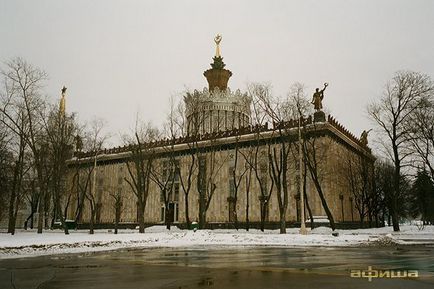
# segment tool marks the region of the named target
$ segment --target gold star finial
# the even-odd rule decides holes
[[[63,88],[61,90],[61,98],[59,106],[59,113],[63,116],[65,115],[65,111],[66,109],[65,104],[66,106],[65,101],[66,103],[65,98],[65,96],[67,88],[64,85]]]

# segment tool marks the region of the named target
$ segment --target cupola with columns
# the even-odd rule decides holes
[[[207,80],[209,88],[205,88],[201,91],[195,90],[186,94],[184,98],[186,106],[187,126],[187,130],[190,135],[197,135],[219,131],[231,130],[249,125],[251,112],[250,111],[251,98],[245,93],[241,93],[239,89],[232,93],[228,86],[229,78],[233,75],[230,70],[225,69],[226,66],[220,53],[220,43],[222,39],[222,35],[217,35],[214,40],[216,44],[216,51],[211,68],[207,70],[203,73]]]

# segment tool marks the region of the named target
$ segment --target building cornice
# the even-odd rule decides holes
[[[180,154],[186,154],[194,150],[205,151],[211,148],[229,149],[235,146],[249,146],[264,143],[271,141],[276,142],[283,137],[294,140],[298,140],[298,120],[291,120],[283,123],[275,123],[269,128],[268,124],[245,127],[238,129],[201,135],[194,137],[190,136],[173,139],[164,139],[143,144],[143,149],[158,155],[163,155],[171,153]],[[311,117],[303,120],[302,124],[305,136],[310,137],[320,135],[329,135],[349,147],[353,150],[373,160],[375,160],[369,147],[363,145],[358,138],[353,135],[331,116],[328,116],[327,121],[323,122],[313,122]],[[128,160],[135,146],[129,146],[117,147],[96,152],[77,152],[74,158],[68,160],[68,166],[83,165],[93,162],[96,156],[98,163],[122,162]]]

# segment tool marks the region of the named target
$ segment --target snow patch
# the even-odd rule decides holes
[[[114,234],[104,230],[96,230],[92,236],[83,230],[72,231],[66,237],[61,230],[46,231],[42,234],[38,234],[33,230],[26,231],[18,230],[14,236],[4,233],[0,233],[0,258],[12,258],[52,254],[89,252],[127,248],[186,247],[196,248],[210,246],[261,246],[292,247],[309,247],[313,246],[330,247],[355,246],[389,246],[399,244],[434,244],[434,226],[427,226],[422,232],[413,226],[402,226],[402,232],[394,233],[390,227],[384,228],[349,230],[336,230],[340,235],[332,236],[332,230],[327,227],[317,227],[307,235],[300,235],[298,228],[287,229],[287,234],[279,234],[279,230],[268,230],[264,232],[254,229],[249,231],[225,229],[213,230],[199,230],[195,232],[188,230],[182,230],[174,226],[168,231],[165,226],[154,226],[145,229],[145,233],[141,234],[134,230],[119,230],[119,234]]]
[[[311,230],[311,234],[317,234],[324,235],[329,234],[331,235],[333,231],[331,228],[322,226],[321,227],[313,228],[315,229]]]

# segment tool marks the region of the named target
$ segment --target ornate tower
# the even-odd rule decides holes
[[[208,82],[208,89],[204,88],[201,92],[196,90],[192,93],[188,93],[184,98],[186,106],[187,126],[187,130],[190,135],[198,135],[218,131],[230,130],[246,126],[250,124],[250,108],[251,100],[246,93],[242,94],[238,89],[234,94],[228,87],[229,78],[232,76],[232,72],[224,68],[225,66],[222,56],[220,54],[220,44],[222,37],[218,35],[214,38],[216,45],[216,53],[210,68],[203,73]]]

